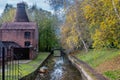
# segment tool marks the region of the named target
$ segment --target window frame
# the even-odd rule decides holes
[[[27,31],[28,32],[24,32],[24,38],[26,39],[30,39],[31,37],[31,32]]]
[[[29,41],[25,41],[24,44],[25,47],[29,47],[31,44],[31,42]]]

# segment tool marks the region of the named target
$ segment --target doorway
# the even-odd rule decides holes
[[[14,52],[13,50],[14,54],[14,60],[28,60],[29,58],[30,49],[28,48],[14,48]]]

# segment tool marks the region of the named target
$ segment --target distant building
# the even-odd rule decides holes
[[[38,28],[36,23],[34,22],[30,22],[28,18],[27,14],[25,10],[25,4],[23,1],[22,3],[18,3],[17,6],[16,16],[15,17],[14,22],[7,23],[3,23],[1,27],[0,28],[0,40],[4,43],[2,44],[6,44],[13,43],[9,45],[9,46],[11,45],[13,49],[13,52],[12,52],[15,59],[15,56],[19,58],[17,59],[32,59],[36,56],[38,48]],[[13,46],[14,43],[17,46]]]

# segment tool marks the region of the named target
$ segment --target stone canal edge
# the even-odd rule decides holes
[[[97,72],[86,63],[83,61],[76,58],[75,56],[71,55],[67,55],[68,58],[72,64],[74,66],[78,69],[82,77],[82,80],[110,80],[108,79],[101,74]],[[37,72],[42,65],[44,65],[44,64],[49,57],[53,55],[51,54],[49,54],[40,64],[40,66],[33,72],[19,79],[20,80],[34,80],[37,74]]]
[[[72,55],[68,55],[68,58],[74,66],[78,69],[81,74],[82,78],[82,80],[110,80],[108,79],[101,74],[97,72],[91,67],[86,63],[85,62],[81,60],[76,58],[76,57]]]

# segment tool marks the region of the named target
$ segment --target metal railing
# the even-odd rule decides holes
[[[19,64],[19,60],[16,55],[12,54],[9,55],[9,56],[5,54],[5,50],[6,49],[2,48],[2,57],[0,59],[1,64],[0,65],[0,80],[19,80],[20,78],[20,77],[22,70],[19,68],[21,68]],[[14,61],[14,59],[15,57],[16,59]],[[14,57],[14,58],[13,58],[13,57]]]

